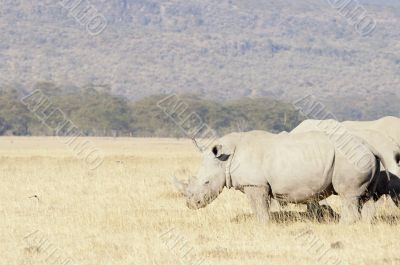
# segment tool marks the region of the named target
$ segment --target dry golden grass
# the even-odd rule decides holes
[[[399,210],[388,201],[383,201],[379,214],[381,216],[374,225],[362,224],[343,226],[332,221],[322,222],[314,221],[299,212],[300,206],[286,208],[284,213],[274,212],[274,221],[267,225],[260,224],[254,219],[245,196],[237,191],[225,190],[218,199],[205,209],[194,211],[187,209],[182,198],[176,194],[170,181],[172,175],[182,178],[194,173],[201,159],[189,141],[170,139],[131,139],[91,138],[95,145],[104,151],[106,158],[102,166],[92,171],[64,145],[61,138],[16,138],[2,137],[0,141],[0,210],[1,222],[0,264],[32,265],[37,264],[62,264],[62,259],[56,261],[50,250],[58,248],[57,254],[64,258],[71,257],[80,265],[107,264],[119,265],[144,264],[195,264],[195,260],[205,260],[200,264],[325,264],[315,258],[311,244],[301,235],[308,227],[318,243],[322,242],[328,253],[350,264],[400,264],[400,252],[397,244],[400,238]],[[331,203],[336,208],[340,205],[332,198]],[[39,243],[42,238],[48,243]]]

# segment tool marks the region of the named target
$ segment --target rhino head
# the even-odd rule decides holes
[[[220,144],[217,144],[203,152],[203,157],[201,165],[196,176],[190,177],[188,183],[181,182],[175,179],[174,182],[176,187],[186,198],[186,204],[189,209],[198,209],[206,206],[218,197],[218,196],[226,185],[229,189],[231,185],[230,174],[230,168],[234,153],[234,149]]]

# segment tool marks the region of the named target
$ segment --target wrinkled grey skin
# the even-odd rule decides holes
[[[176,182],[177,187],[186,197],[187,206],[192,209],[198,209],[206,206],[211,202],[216,199],[228,182],[232,182],[232,187],[245,193],[249,199],[253,210],[261,221],[269,221],[269,207],[271,198],[284,202],[303,203],[320,200],[337,193],[342,199],[343,208],[341,222],[352,223],[360,219],[361,197],[365,195],[367,188],[376,177],[379,162],[371,151],[367,150],[365,155],[369,164],[367,170],[361,171],[340,154],[336,150],[325,134],[320,132],[311,132],[295,134],[281,134],[277,135],[262,131],[252,131],[252,132],[228,134],[215,142],[203,155],[203,161],[196,177],[190,179],[188,184]]]

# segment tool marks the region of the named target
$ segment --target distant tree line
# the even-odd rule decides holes
[[[184,131],[156,104],[169,95],[155,95],[135,101],[111,94],[109,87],[102,87],[88,86],[80,88],[76,87],[60,87],[52,83],[37,83],[32,90],[39,90],[72,121],[85,136],[131,136],[154,137],[186,137]],[[199,96],[190,94],[177,95],[181,101],[185,103],[187,112],[195,113],[200,119],[218,134],[223,134],[234,131],[245,131],[255,129],[268,130],[274,132],[291,130],[305,118],[290,104],[267,98],[260,98],[254,99],[246,98],[222,102],[203,98]],[[31,91],[20,92],[22,90],[11,87],[0,87],[0,135],[36,135],[52,135],[56,133],[50,129],[21,102],[21,99]]]

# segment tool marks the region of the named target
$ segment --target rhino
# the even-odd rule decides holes
[[[378,124],[380,123],[368,122],[346,122],[340,123],[335,120],[310,120],[312,119],[303,121],[289,133],[302,133],[312,131],[321,131],[326,133],[334,144],[342,145],[353,136],[357,136],[370,145],[374,152],[379,158],[383,165],[384,169],[397,176],[400,176],[400,145],[395,142],[392,137],[382,133],[377,130],[372,130],[370,124]],[[365,124],[362,126],[356,127],[356,123]],[[387,119],[382,119],[380,120],[384,121]]]
[[[305,120],[289,133],[302,133],[312,131],[322,131],[328,134],[333,141],[338,138],[336,134],[344,135],[345,134],[354,135],[361,138],[370,145],[373,150],[375,155],[378,156],[383,165],[382,171],[377,181],[380,183],[379,197],[383,194],[394,193],[390,191],[387,185],[380,185],[387,182],[392,183],[398,181],[397,176],[400,176],[400,145],[394,140],[397,136],[395,128],[396,121],[400,123],[400,119],[393,117],[387,117],[379,120],[366,122],[348,121],[340,123],[335,120]],[[318,202],[315,202],[307,204],[307,210],[310,212],[316,213],[320,211]],[[374,211],[375,210],[369,210],[366,214],[364,220],[370,220]],[[375,209],[373,205],[369,205],[370,209]],[[393,128],[387,131],[385,128],[389,128]],[[376,194],[372,197],[376,198]],[[385,186],[388,190],[385,191]],[[400,132],[400,125],[399,127],[399,134]]]
[[[294,134],[274,134],[263,131],[251,131],[242,133],[231,133],[220,138],[203,152],[203,159],[197,175],[189,179],[188,184],[178,181],[176,185],[186,198],[186,206],[191,209],[197,209],[205,207],[217,198],[224,188],[233,188],[246,194],[254,213],[261,222],[269,222],[269,207],[272,198],[285,203],[306,203],[310,201],[319,201],[333,194],[340,195],[342,203],[342,213],[340,223],[352,223],[357,221],[361,218],[362,197],[366,195],[367,187],[371,187],[379,172],[380,164],[379,160],[369,148],[361,142],[356,154],[358,158],[355,163],[338,152],[325,134],[321,132],[309,132]]]
[[[391,116],[387,116],[373,121],[345,121],[341,123],[347,128],[354,130],[370,130],[379,132],[389,138],[390,138],[400,146],[400,118]]]

